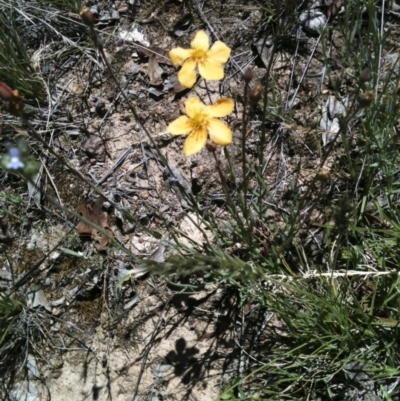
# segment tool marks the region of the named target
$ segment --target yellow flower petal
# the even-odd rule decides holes
[[[192,88],[196,81],[196,73],[195,69],[196,65],[196,61],[191,58],[184,62],[184,63],[181,69],[178,74],[178,79],[181,84],[182,85],[188,88]]]
[[[179,47],[172,49],[169,53],[169,57],[173,65],[177,66],[183,64],[185,60],[189,58],[191,54],[191,50]]]
[[[201,119],[202,116],[207,107],[207,106],[202,103],[198,98],[194,97],[188,99],[185,105],[186,111],[186,113],[190,118],[198,120]]]
[[[206,54],[207,59],[215,61],[221,63],[225,63],[228,61],[231,51],[231,49],[224,43],[220,41],[216,41],[211,48]]]
[[[205,79],[208,80],[222,80],[224,77],[224,70],[221,64],[222,63],[211,61],[213,60],[205,60],[203,61],[199,61],[198,67],[200,75]]]
[[[187,138],[185,142],[183,151],[186,156],[190,156],[198,152],[205,146],[207,139],[207,131],[205,127],[199,127],[199,128],[192,132]]]
[[[180,116],[180,117],[170,123],[167,128],[167,131],[174,135],[184,135],[189,133],[194,129],[193,124],[191,120],[186,116]]]
[[[195,37],[191,42],[191,48],[197,50],[207,52],[209,49],[209,38],[206,32],[202,30],[197,32]]]
[[[232,143],[232,132],[230,128],[220,120],[214,118],[210,118],[207,122],[207,126],[211,139],[218,145],[224,146],[228,145]]]
[[[232,113],[232,112],[234,108],[234,103],[232,99],[224,98],[220,98],[214,105],[208,106],[207,107],[210,116],[213,117],[224,117]]]

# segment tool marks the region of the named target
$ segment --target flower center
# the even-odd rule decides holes
[[[206,52],[204,50],[200,49],[194,49],[193,54],[192,52],[192,57],[197,60],[201,60],[205,58],[205,56]]]
[[[207,117],[208,116],[204,113],[199,113],[199,114],[195,116],[192,120],[196,129],[204,125],[205,121]]]

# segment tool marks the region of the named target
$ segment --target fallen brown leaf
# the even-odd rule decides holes
[[[148,74],[150,81],[150,85],[154,85],[155,86],[161,85],[163,83],[163,79],[161,77],[164,72],[162,68],[159,65],[156,57],[154,54],[149,57],[148,66]]]
[[[77,210],[79,214],[106,232],[108,236],[112,238],[113,234],[108,225],[108,214],[102,208],[104,202],[104,198],[100,196],[93,205],[90,205],[86,199],[82,199],[79,203]],[[109,238],[95,228],[88,225],[81,220],[76,227],[80,236],[90,236],[95,243],[96,249],[100,252],[105,250],[110,243]]]
[[[144,46],[140,49],[143,54],[148,57],[155,56],[158,62],[158,63],[172,66],[172,63],[169,58],[168,53],[167,51],[155,45],[153,45],[148,47],[144,47]]]

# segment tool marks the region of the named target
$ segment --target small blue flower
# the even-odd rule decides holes
[[[8,150],[10,160],[6,167],[8,169],[12,170],[16,170],[21,169],[25,167],[25,165],[20,159],[20,153],[17,147],[10,147]]]

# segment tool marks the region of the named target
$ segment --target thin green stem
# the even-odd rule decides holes
[[[30,122],[22,110],[21,110],[18,115],[28,129],[29,134],[36,140],[42,144],[44,148],[52,154],[58,161],[69,169],[72,174],[87,185],[94,191],[98,194],[102,196],[111,204],[115,206],[115,202],[111,201],[99,188],[94,185],[88,180],[68,162],[65,158],[60,155],[50,146],[42,139],[40,135],[35,129]]]
[[[65,213],[65,214],[70,215],[81,221],[90,227],[101,233],[115,248],[120,250],[130,257],[134,261],[138,260],[130,251],[121,244],[105,230],[101,227],[91,221],[78,213],[62,205],[50,195],[44,194],[45,199],[51,203],[51,204]],[[38,264],[32,269],[15,284],[9,293],[10,295],[13,293],[29,279],[38,268],[39,268],[40,264]],[[38,186],[33,180],[28,178],[21,174],[20,176],[27,182],[31,184],[36,190],[39,190]],[[60,246],[61,240],[48,254],[48,255]]]
[[[235,218],[235,220],[239,225],[243,234],[243,236],[246,232],[242,219],[237,210],[236,206],[231,197],[229,191],[228,186],[226,182],[225,177],[222,171],[218,157],[217,157],[215,152],[212,152],[216,165],[217,170],[220,178],[222,187],[226,198],[226,201],[232,211],[233,214]]]
[[[221,168],[219,160],[217,157],[215,152],[211,152],[213,155],[216,165],[217,170],[220,177],[222,187],[224,191],[227,202],[229,204],[232,206],[234,206],[234,204],[230,195],[226,181],[222,171]]]
[[[207,82],[205,79],[203,79],[207,93],[210,103],[211,104],[213,103],[211,98],[210,91],[208,87]]]
[[[141,127],[150,141],[152,145],[155,149],[161,161],[165,166],[168,170],[171,175],[174,176],[174,172],[173,172],[169,163],[166,157],[164,156],[155,142],[149,131],[146,127],[142,119],[136,110],[136,108],[132,105],[130,100],[121,86],[105,54],[103,45],[99,39],[98,40],[97,34],[93,26],[90,26],[90,32],[95,45],[99,51],[105,64],[113,79],[117,87],[129,108],[131,112]],[[182,189],[178,186],[182,196],[188,199],[188,193]],[[207,86],[206,84],[207,92],[208,90]],[[189,199],[192,200],[190,197],[189,195]]]
[[[117,87],[129,108],[131,112],[139,124],[158,153],[163,163],[168,166],[167,160],[166,159],[159,149],[153,138],[139,115],[124,91],[115,75],[113,70],[105,54],[103,45],[97,36],[95,29],[91,25],[90,32],[95,45],[99,51],[103,60],[107,67]]]
[[[354,100],[343,122],[341,122],[339,131],[335,135],[335,136],[328,146],[324,156],[322,158],[317,169],[317,172],[321,170],[333,150],[339,136],[340,135],[344,135],[348,125],[350,121],[355,115],[358,109],[354,109],[355,101]],[[319,175],[315,174],[309,185],[307,190],[300,200],[295,217],[294,216],[295,221],[299,221],[302,211],[312,191],[314,190],[316,182],[319,180]],[[292,224],[292,225],[284,242],[280,247],[280,253],[290,244],[292,240],[296,230],[297,224]],[[307,215],[310,216],[312,211],[314,210],[318,203],[314,202],[307,210]],[[304,214],[301,219],[305,219]]]
[[[247,220],[248,215],[247,202],[247,197],[248,183],[247,176],[246,153],[246,147],[247,125],[248,121],[246,113],[247,109],[248,95],[248,84],[249,83],[245,82],[244,91],[243,113],[242,114],[242,162],[243,184],[244,208],[243,213],[244,211],[244,216]]]

